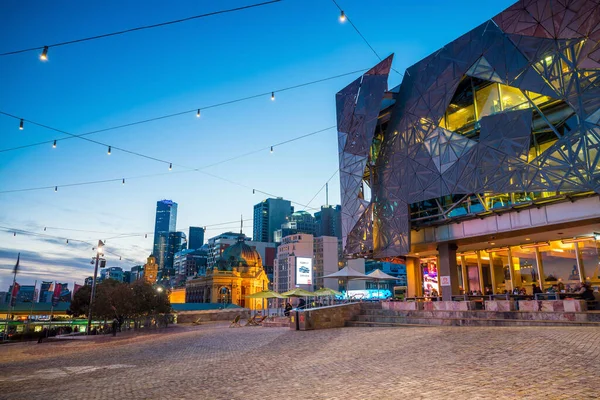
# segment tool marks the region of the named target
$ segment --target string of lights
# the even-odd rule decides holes
[[[245,97],[182,111],[124,124],[101,129],[79,134],[74,134],[28,119],[9,113],[0,110],[0,114],[14,119],[19,121],[19,129],[23,131],[25,122],[50,130],[60,133],[68,135],[68,137],[38,142],[4,149],[0,149],[0,153],[5,152],[23,149],[36,146],[51,144],[53,148],[57,148],[57,142],[77,138],[85,140],[102,146],[108,149],[108,155],[114,149],[119,150],[134,155],[171,165],[171,162],[119,147],[114,146],[101,142],[86,138],[85,137],[91,135],[138,125],[179,116],[192,113],[199,118],[201,110],[203,110],[220,107],[265,96],[269,94],[273,96],[275,92],[283,92],[296,89],[366,71],[368,69],[362,69],[336,75],[279,89],[275,91],[265,92]]]
[[[379,60],[380,60],[381,62],[382,58],[373,47],[366,38],[360,31],[358,28],[345,13],[341,7],[335,0],[331,0],[340,11],[340,16],[339,18],[341,23],[343,23],[347,20],[356,32]],[[395,72],[401,76],[404,75],[392,67],[391,69]]]
[[[311,199],[307,204],[307,206],[311,204],[314,200],[322,191],[328,184],[337,174],[339,171],[339,167],[331,176],[326,182],[317,192]]]
[[[221,14],[230,13],[277,3],[284,0],[272,0],[264,2],[228,9],[197,15],[180,19],[168,21],[150,25],[141,26],[124,30],[78,39],[41,46],[2,53],[0,53],[0,56],[4,56],[39,50],[41,49],[40,59],[45,62],[48,58],[48,52],[50,48],[68,45],[88,41],[100,39],[113,36],[121,35],[133,32],[161,27],[180,23]]]
[[[127,181],[154,177],[172,174],[195,172],[200,172],[215,178],[227,181],[228,182],[239,186],[242,184],[202,171],[202,170],[210,167],[239,159],[269,149],[273,152],[274,148],[280,146],[330,130],[335,128],[335,126],[331,126],[319,130],[277,143],[271,146],[262,148],[217,162],[196,168],[191,168],[174,172],[167,172],[141,175],[90,181],[44,186],[0,191],[1,194],[32,191],[53,189],[57,192],[58,188],[82,186],[92,185],[113,182],[121,182],[122,185],[125,185]],[[252,189],[254,193],[258,192],[268,195],[272,195],[268,193],[245,185],[241,185],[248,189]]]
[[[44,238],[61,240],[65,242],[65,245],[75,242],[87,244],[93,247],[95,246],[95,244],[86,240],[49,235],[22,229],[11,228],[11,227],[0,226],[0,230],[11,233],[15,236],[17,236],[17,233],[30,236],[35,236]],[[116,257],[119,257],[119,260],[124,261],[122,260],[128,261],[132,263],[136,263],[137,261],[126,258],[121,255],[107,250],[105,245],[105,247],[103,250],[104,253],[110,254]]]

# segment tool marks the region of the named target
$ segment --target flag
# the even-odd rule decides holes
[[[52,301],[52,306],[56,306],[58,303],[60,299],[62,289],[62,285],[58,283],[56,283],[53,294]]]
[[[12,289],[11,296],[11,301],[10,305],[14,307],[16,303],[17,297],[20,289],[20,285],[18,283],[14,282]]]
[[[17,261],[15,265],[13,270],[13,274],[16,275],[18,271],[20,258],[20,253],[18,253],[18,256]]]
[[[76,283],[74,283],[74,286],[72,294],[73,297],[73,299],[76,293],[83,285],[80,285]]]

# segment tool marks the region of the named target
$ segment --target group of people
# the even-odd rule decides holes
[[[289,301],[286,301],[286,303],[284,309],[284,314],[285,316],[289,316],[291,312],[292,309],[294,308]],[[306,306],[306,301],[302,298],[300,298],[298,302],[297,309],[304,309]]]

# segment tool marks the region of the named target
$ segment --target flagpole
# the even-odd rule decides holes
[[[14,292],[16,281],[16,276],[19,264],[20,257],[20,253],[19,251],[17,262],[14,268],[14,272],[12,288],[10,295],[10,311],[9,313],[7,312],[4,334],[5,339],[8,339],[8,332],[9,316],[12,315],[14,309],[12,293]],[[15,304],[16,302],[16,297],[14,302]],[[18,292],[17,295],[18,297]]]
[[[37,284],[37,280],[35,280],[34,287],[33,295],[32,297],[30,314],[28,319],[27,328],[28,333],[29,331],[30,325],[30,321],[33,315],[34,302],[35,298],[35,293]]]

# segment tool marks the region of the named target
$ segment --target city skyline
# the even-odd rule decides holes
[[[9,286],[17,253],[22,253],[19,280],[28,285],[35,280],[90,276],[91,245],[73,241],[107,239],[107,249],[124,259],[107,254],[108,265],[129,269],[145,260],[152,248],[151,234],[110,239],[121,234],[152,232],[154,200],[171,197],[182,205],[178,215],[180,231],[190,226],[207,226],[252,217],[252,206],[264,198],[280,196],[295,202],[295,210],[302,210],[337,169],[337,141],[334,129],[295,142],[231,161],[200,172],[184,173],[180,165],[202,167],[335,125],[334,94],[358,73],[304,88],[269,95],[243,103],[204,111],[200,118],[190,115],[96,135],[89,137],[173,162],[175,168],[113,150],[109,156],[106,148],[78,140],[59,141],[55,150],[51,144],[2,153],[0,191],[53,185],[59,189],[0,194],[0,226],[71,239],[68,245],[61,238],[37,237],[4,229],[0,234],[0,288]],[[348,24],[340,24],[335,6],[314,1],[274,5],[157,30],[50,49],[47,62],[40,62],[33,52],[0,58],[4,96],[0,97],[0,110],[74,133],[80,133],[252,95],[367,68],[378,60]],[[0,52],[30,47],[46,40],[51,43],[210,11],[198,3],[171,9],[156,3],[143,9],[128,4],[69,4],[64,10],[41,4],[33,13],[22,13],[17,3],[3,3],[0,21],[9,34],[0,39]],[[466,26],[453,26],[453,16],[459,16],[461,8],[444,4],[382,4],[366,8],[356,1],[349,1],[343,6],[382,57],[395,52],[394,68],[401,71],[460,35]],[[0,131],[8,133],[1,147],[5,149],[46,140],[62,139],[63,135],[26,123],[22,132],[13,118],[0,116]],[[459,3],[472,11],[469,29],[498,13],[513,1],[487,5],[465,0]],[[377,24],[379,14],[388,13],[423,15],[426,7],[429,19],[440,28],[434,34],[409,17],[403,24]],[[64,184],[165,173],[149,178],[69,188]],[[339,204],[339,177],[330,180],[330,204]],[[291,13],[314,20],[307,35],[305,22],[287,19]],[[317,209],[326,202],[323,189],[308,206]],[[206,237],[236,228],[237,222],[207,232]],[[391,85],[399,84],[402,76],[393,73]],[[245,40],[237,40],[236,31],[244,32]],[[252,232],[251,223],[245,222],[244,231]],[[243,5],[238,0],[221,7]],[[89,232],[66,231],[59,227]],[[272,28],[282,31],[274,36]]]

